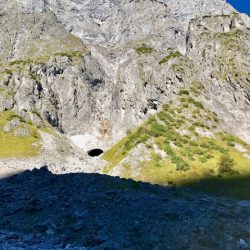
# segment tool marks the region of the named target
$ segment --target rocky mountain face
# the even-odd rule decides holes
[[[248,249],[250,244],[249,231],[249,202],[218,198],[198,193],[185,187],[190,187],[220,195],[249,201],[250,151],[250,22],[249,16],[239,13],[223,0],[66,0],[0,0],[0,193],[5,195],[0,196],[0,249],[222,249]],[[162,187],[111,177],[92,174],[79,174],[79,172],[90,173],[96,172],[166,186]],[[67,175],[54,175],[45,169],[28,172],[5,179],[4,177],[45,165],[55,174],[78,173]]]
[[[34,1],[0,1],[1,12],[0,45],[1,64],[0,81],[1,91],[0,108],[1,112],[13,112],[12,116],[1,123],[6,130],[12,133],[21,126],[27,129],[27,125],[9,125],[14,114],[28,123],[32,123],[37,129],[52,127],[59,131],[58,136],[66,139],[62,144],[73,149],[69,159],[77,159],[78,153],[75,144],[82,149],[81,160],[73,164],[71,160],[67,161],[68,165],[76,164],[78,169],[93,171],[93,166],[105,167],[105,162],[88,159],[87,151],[96,148],[100,148],[105,151],[125,136],[128,131],[137,127],[152,115],[161,110],[163,104],[175,101],[181,89],[203,88],[202,94],[195,94],[195,98],[211,111],[216,113],[220,121],[218,130],[232,133],[247,143],[250,143],[249,73],[249,17],[237,12],[223,0],[217,1],[185,0],[177,1],[117,1],[113,0],[105,1]],[[49,134],[39,134],[40,151],[45,153]],[[52,165],[53,153],[50,159],[38,160],[42,164]],[[54,156],[63,157],[59,150],[68,152],[67,148],[54,151]],[[6,152],[5,158],[17,156],[12,152]],[[30,165],[24,159],[24,165]],[[56,149],[58,142],[54,142]]]

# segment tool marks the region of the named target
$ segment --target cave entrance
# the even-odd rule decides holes
[[[97,148],[98,149],[94,149],[90,150],[87,152],[89,156],[93,157],[97,157],[104,153],[105,152],[101,149]]]

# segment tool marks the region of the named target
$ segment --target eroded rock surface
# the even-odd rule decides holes
[[[250,212],[249,201],[228,200],[198,193],[189,189],[175,188],[175,184],[184,180],[192,182],[191,176],[198,182],[205,177],[214,177],[217,184],[230,179],[234,184],[243,183],[242,194],[236,193],[236,197],[250,197],[246,191],[248,186],[250,129],[250,20],[248,16],[238,13],[224,0],[93,0],[1,0],[0,5],[0,140],[0,158],[0,249],[37,249],[76,249],[125,249],[129,250],[144,249],[164,250],[169,249],[248,249],[250,245]],[[221,178],[217,162],[220,155],[230,152],[239,162],[231,179]],[[102,172],[170,186],[166,188],[138,182],[94,174],[85,173]],[[87,153],[94,149],[104,150],[104,156],[90,157]],[[20,173],[47,164],[50,172],[46,168]],[[115,145],[125,134],[129,136]]]
[[[238,121],[236,134],[249,141],[249,93],[248,71],[249,61],[245,51],[249,52],[249,18],[235,12],[233,8],[224,1],[165,1],[19,1],[2,2],[1,31],[4,35],[0,42],[2,47],[1,56],[5,70],[1,81],[12,93],[3,104],[1,110],[12,109],[25,116],[24,111],[34,121],[38,122],[38,118],[31,113],[38,111],[42,118],[68,135],[79,135],[90,134],[110,145],[125,135],[126,130],[141,124],[143,120],[160,108],[162,104],[174,99],[178,88],[188,85],[193,81],[203,79],[212,100],[212,108],[224,117],[227,128],[231,130],[230,124]],[[232,48],[234,53],[228,53],[235,58],[236,71],[242,79],[233,79],[226,75],[222,78],[215,78],[213,73],[227,67],[230,58],[223,56],[221,61],[217,62],[218,55],[228,49],[225,44],[219,44],[216,39],[236,32],[242,46]],[[162,59],[178,51],[187,59],[175,62],[183,68],[185,72],[178,72],[170,66],[173,63],[159,64]],[[217,97],[217,92],[221,94],[221,87],[225,95]],[[210,59],[204,57],[204,47]],[[149,53],[142,49],[150,48]],[[17,17],[8,21],[12,15]],[[244,78],[240,72],[244,69]],[[8,61],[12,65],[5,65]],[[210,45],[213,40],[214,46]],[[215,52],[210,53],[209,49]]]

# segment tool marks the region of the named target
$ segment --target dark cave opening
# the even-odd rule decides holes
[[[93,149],[89,151],[88,150],[88,155],[92,157],[97,157],[104,153],[105,152],[101,149],[96,148],[98,149]]]

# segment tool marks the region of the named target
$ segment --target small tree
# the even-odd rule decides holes
[[[219,162],[219,168],[218,170],[220,175],[230,174],[228,175],[238,174],[236,173],[238,172],[233,169],[236,164],[234,160],[227,154],[223,155],[222,155]]]

